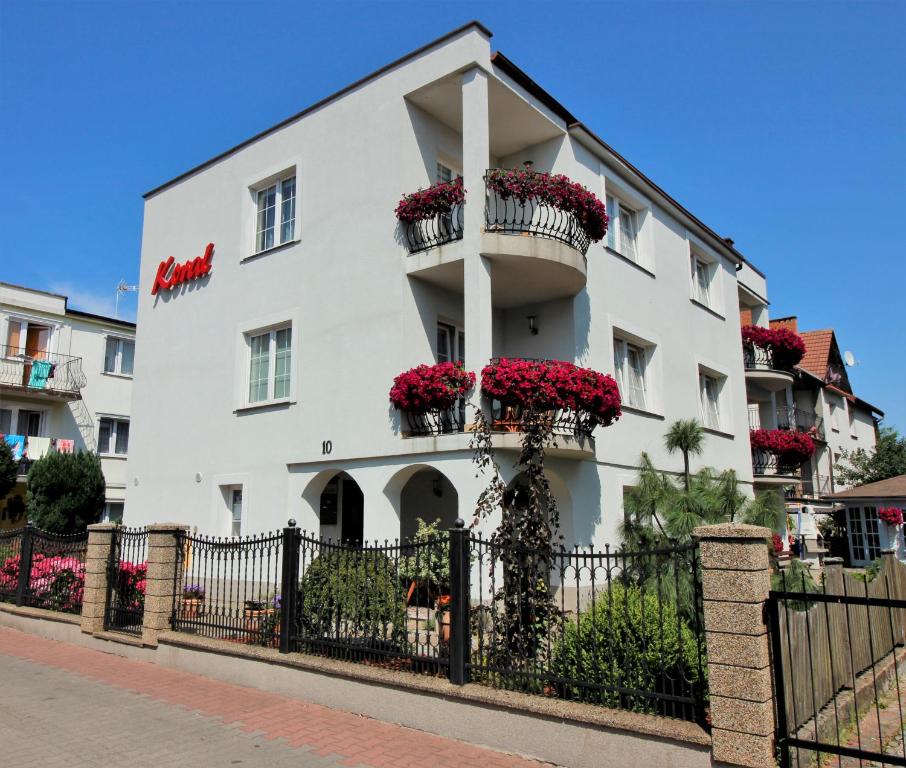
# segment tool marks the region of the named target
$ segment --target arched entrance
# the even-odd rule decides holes
[[[551,492],[556,502],[559,520],[559,528],[553,542],[555,547],[562,545],[566,548],[571,548],[576,542],[574,541],[572,499],[569,489],[560,477],[546,468],[545,475],[547,477]],[[509,502],[516,507],[521,503],[528,503],[528,482],[524,472],[517,474],[508,484]],[[548,510],[544,510],[545,514],[545,519],[549,522]]]
[[[429,524],[439,520],[441,530],[452,528],[454,522],[459,515],[458,492],[450,480],[440,471],[431,466],[422,464],[404,468],[395,474],[385,487],[385,494],[396,509],[399,516],[399,535],[401,543],[411,538],[417,531],[417,520],[420,518]]]
[[[364,496],[357,482],[345,472],[338,472],[328,480],[320,495],[318,511],[320,533],[322,537],[340,541],[350,545],[360,545],[363,540],[364,516]]]

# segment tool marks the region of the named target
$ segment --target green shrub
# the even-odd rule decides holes
[[[699,668],[699,647],[695,636],[685,621],[678,617],[675,604],[667,601],[660,603],[656,594],[642,591],[634,586],[613,585],[608,594],[599,595],[594,608],[582,614],[577,622],[567,622],[560,640],[554,650],[553,671],[559,677],[604,687],[600,689],[579,685],[561,684],[559,694],[565,697],[642,712],[663,712],[671,706],[650,697],[621,693],[619,689],[632,689],[640,691],[688,694],[689,686],[703,683]]]
[[[299,623],[304,639],[334,638],[359,643],[363,646],[374,645],[376,640],[396,646],[402,645],[406,636],[405,594],[393,562],[381,552],[341,548],[328,548],[308,565],[300,585],[299,596],[300,606]]]
[[[12,449],[4,440],[0,439],[0,499],[3,499],[15,486],[17,478],[18,468],[18,464],[14,459]]]
[[[84,531],[89,524],[98,522],[104,507],[106,487],[98,455],[86,452],[71,454],[51,452],[32,464],[28,474],[27,507],[29,520],[40,529],[59,534],[70,534]]]

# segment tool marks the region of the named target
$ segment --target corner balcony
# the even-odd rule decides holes
[[[520,171],[488,170],[485,177],[484,226],[481,234],[480,253],[493,263],[492,298],[495,306],[505,308],[575,296],[585,287],[587,279],[586,254],[591,244],[602,237],[606,227],[602,203],[590,192],[561,176],[536,172],[528,168]],[[464,254],[457,244],[464,234],[464,196],[460,185],[453,203],[441,203],[441,212],[433,212],[439,198],[452,197],[450,181],[407,196],[400,205],[423,205],[426,218],[402,223],[403,232],[410,255],[406,273],[450,290],[461,290]],[[577,209],[585,217],[586,225],[580,220]]]
[[[752,457],[753,472],[755,484],[778,487],[790,485],[798,485],[801,481],[801,465],[783,464],[776,454],[762,449],[752,448]]]
[[[86,386],[87,381],[82,369],[82,358],[50,353],[31,351],[0,344],[0,389],[20,395],[67,400],[81,399],[81,389]]]
[[[746,380],[757,384],[768,391],[778,391],[784,389],[792,383],[794,379],[793,371],[775,363],[774,354],[772,350],[762,348],[753,344],[743,342],[743,355]]]

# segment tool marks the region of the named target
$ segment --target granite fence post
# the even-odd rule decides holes
[[[700,541],[705,625],[709,675],[712,729],[712,757],[715,763],[762,768],[776,767],[774,742],[775,726],[773,691],[765,608],[771,583],[769,548],[772,533],[768,528],[736,523],[697,527],[692,534]]]
[[[183,558],[180,549],[180,534],[188,530],[187,526],[170,523],[148,525],[146,586],[143,622],[142,641],[144,645],[156,646],[159,633],[170,629],[175,595],[182,587],[182,566]]]
[[[85,580],[81,616],[81,630],[86,633],[101,632],[104,628],[108,586],[108,565],[117,525],[112,522],[88,525],[88,538],[85,563]]]

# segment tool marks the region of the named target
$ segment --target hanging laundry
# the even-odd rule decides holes
[[[41,389],[45,388],[53,366],[48,360],[34,360],[31,365],[31,370],[28,383],[29,388]]]
[[[14,461],[18,462],[23,458],[25,450],[25,436],[21,435],[5,435],[3,439],[9,445],[12,450]]]
[[[73,439],[56,438],[54,442],[54,446],[58,452],[71,454],[75,452],[74,449],[75,448]]]
[[[26,454],[28,459],[33,461],[42,458],[50,449],[50,438],[46,437],[37,437],[29,436],[27,439]]]

